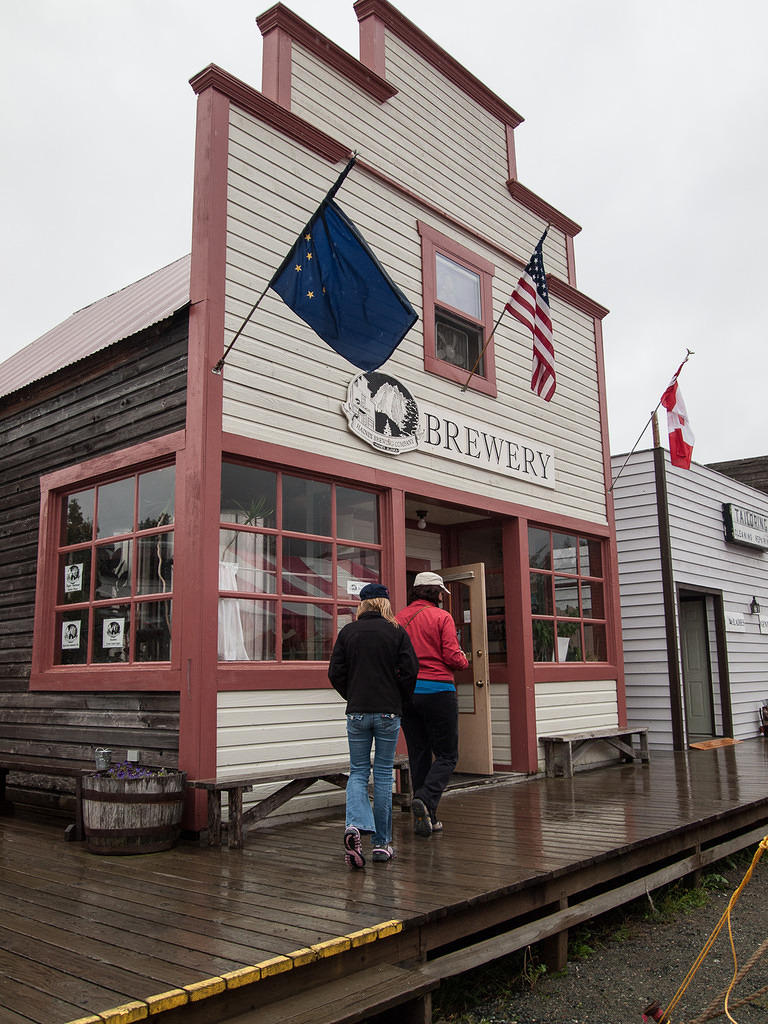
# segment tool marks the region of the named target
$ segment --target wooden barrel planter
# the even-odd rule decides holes
[[[86,845],[89,851],[99,854],[118,855],[151,853],[171,848],[177,841],[180,833],[186,780],[186,772],[173,771],[160,774],[151,774],[138,778],[123,778],[103,773],[96,773],[83,777],[83,819]]]

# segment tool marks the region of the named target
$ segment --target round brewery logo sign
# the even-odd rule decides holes
[[[382,373],[374,371],[357,375],[350,383],[346,402],[341,404],[352,432],[381,452],[395,455],[415,449],[422,433],[419,421],[419,409],[413,396],[397,379]]]

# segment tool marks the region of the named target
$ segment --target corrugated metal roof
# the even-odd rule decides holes
[[[189,302],[190,255],[186,255],[165,267],[76,312],[66,320],[0,363],[0,398],[26,386],[169,317]]]

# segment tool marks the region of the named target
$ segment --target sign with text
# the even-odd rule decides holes
[[[125,618],[108,618],[103,621],[102,634],[102,647],[106,649],[124,648],[125,644]]]
[[[62,621],[61,650],[76,650],[80,648],[81,626],[80,620]]]
[[[420,408],[423,433],[419,447],[426,452],[496,473],[523,479],[531,483],[550,488],[555,488],[555,461],[553,449],[529,438],[511,434],[429,404],[423,403]]]
[[[478,420],[470,419],[456,412],[426,403],[417,403],[411,392],[398,379],[379,372],[369,372],[356,376],[350,383],[346,400],[342,405],[350,430],[377,450],[389,455],[400,455],[416,450],[545,487],[555,489],[555,461],[554,450],[530,437],[512,434]]]
[[[764,550],[768,549],[768,515],[762,514],[735,504],[724,503],[722,507],[726,540]]]
[[[745,632],[745,621],[744,614],[740,612],[726,610],[725,614],[726,622],[726,627],[729,632]]]
[[[65,594],[78,593],[82,591],[83,585],[83,575],[84,563],[75,563],[64,566],[64,590]]]

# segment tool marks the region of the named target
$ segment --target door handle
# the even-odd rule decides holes
[[[483,687],[484,685],[484,680],[480,679],[479,680],[475,680],[475,685],[478,687]]]

